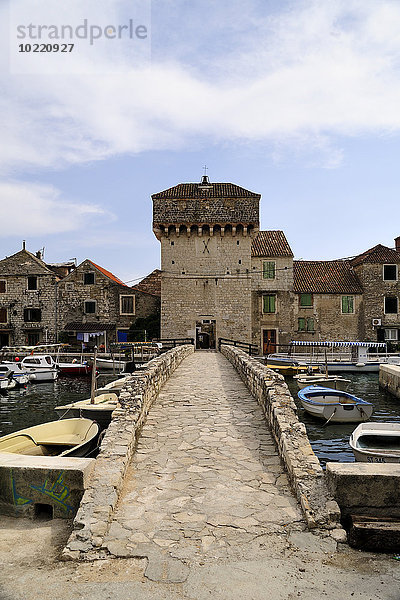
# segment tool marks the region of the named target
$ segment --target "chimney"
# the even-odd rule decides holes
[[[395,242],[395,248],[397,252],[400,252],[400,236],[399,236],[394,240]]]
[[[26,244],[25,240],[23,240],[22,245],[22,249],[25,250],[26,248]]]

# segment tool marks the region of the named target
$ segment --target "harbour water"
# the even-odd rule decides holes
[[[58,415],[54,412],[54,407],[90,397],[90,377],[60,377],[56,382],[30,384],[26,390],[13,390],[4,396],[0,396],[0,435],[5,435],[26,427],[58,419]],[[357,425],[353,423],[345,424],[338,424],[330,423],[324,426],[324,421],[312,417],[305,412],[297,398],[298,387],[294,379],[288,377],[286,381],[298,408],[298,415],[300,419],[306,426],[309,438],[314,451],[324,467],[328,461],[353,462],[354,458],[348,443],[349,436]],[[379,388],[377,374],[345,374],[350,381],[347,391],[374,404],[374,412],[370,421],[400,421],[400,400]],[[112,374],[101,375],[97,385],[101,386],[115,378]]]
[[[348,443],[349,438],[358,423],[330,423],[325,425],[323,419],[313,418],[303,409],[297,397],[298,389],[296,381],[292,378],[287,377],[286,381],[298,408],[298,415],[300,419],[306,426],[309,439],[314,451],[323,467],[329,462],[354,462],[354,457]],[[346,373],[342,375],[351,381],[345,391],[372,403],[374,407],[374,411],[370,421],[391,422],[400,422],[400,400],[380,388],[378,382],[378,374],[372,373],[359,374],[351,373]]]

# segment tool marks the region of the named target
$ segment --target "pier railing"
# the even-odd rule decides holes
[[[225,338],[218,338],[218,350],[221,351],[221,347],[223,344],[227,345],[231,345],[240,349],[248,353],[250,356],[259,354],[259,350],[257,345],[253,344]]]

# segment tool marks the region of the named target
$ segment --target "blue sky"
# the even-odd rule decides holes
[[[65,0],[14,0],[0,4],[1,41],[0,159],[2,226],[0,258],[18,251],[24,238],[30,251],[45,247],[45,259],[50,262],[90,258],[126,281],[136,280],[159,266],[159,244],[151,231],[151,194],[183,181],[199,181],[206,163],[211,181],[230,181],[262,194],[261,228],[284,230],[297,259],[331,259],[354,255],[378,243],[394,246],[393,238],[400,235],[399,203],[400,109],[400,3],[396,0],[259,0],[238,1],[178,0]],[[74,51],[66,55],[17,53],[16,24],[81,24],[84,19],[101,26],[126,23],[130,18],[149,27],[147,40],[76,40]]]

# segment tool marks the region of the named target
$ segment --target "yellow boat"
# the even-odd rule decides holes
[[[88,455],[96,446],[99,433],[99,428],[98,424],[91,420],[83,418],[74,418],[49,422],[24,429],[7,435],[0,438],[0,453],[13,453],[21,455],[44,456],[68,456],[83,457]]]

